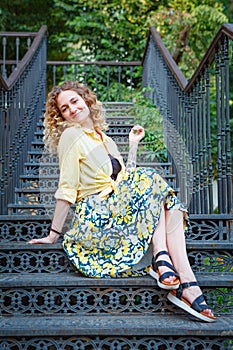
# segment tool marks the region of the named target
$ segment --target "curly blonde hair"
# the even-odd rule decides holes
[[[107,126],[104,111],[102,107],[102,103],[98,101],[96,95],[86,86],[82,84],[77,81],[65,81],[64,83],[58,86],[54,86],[49,94],[47,99],[44,123],[45,130],[44,131],[44,136],[43,140],[46,148],[51,154],[57,153],[57,146],[61,135],[65,128],[70,127],[78,124],[76,123],[67,122],[63,117],[57,105],[57,99],[59,94],[63,91],[72,90],[74,91],[83,98],[90,111],[90,115],[93,121],[94,127],[101,130],[106,130]]]

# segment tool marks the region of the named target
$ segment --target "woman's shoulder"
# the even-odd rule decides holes
[[[67,127],[62,133],[60,139],[70,139],[70,138],[72,139],[76,137],[84,134],[84,133],[81,127],[79,126],[70,126],[72,127]]]
[[[67,128],[62,132],[62,133],[60,137],[59,144],[59,146],[64,145],[64,144],[69,145],[74,143],[74,141],[77,142],[79,141],[83,134],[83,129],[77,126],[72,126]]]

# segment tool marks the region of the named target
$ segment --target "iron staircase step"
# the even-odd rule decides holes
[[[23,287],[27,288],[30,287],[37,287],[41,288],[48,287],[84,287],[88,288],[97,287],[128,288],[138,286],[136,287],[143,288],[144,286],[157,288],[157,282],[150,276],[123,278],[93,278],[83,277],[79,272],[59,273],[38,273],[34,274],[25,272],[23,273],[10,273],[0,274],[0,287],[9,290],[10,288]],[[233,287],[232,273],[220,273],[216,275],[216,273],[202,273],[196,272],[195,274],[199,285],[202,287],[214,287],[218,288],[223,287]],[[158,291],[168,293],[166,290],[161,290],[158,286]]]
[[[49,317],[31,316],[19,318],[17,317],[4,317],[0,319],[0,336],[5,338],[8,337],[37,337],[37,344],[39,341],[38,337],[64,337],[64,344],[67,336],[72,336],[72,342],[79,339],[79,336],[91,337],[96,336],[107,336],[114,338],[120,337],[122,340],[126,337],[155,337],[154,344],[156,337],[160,337],[159,343],[161,344],[161,337],[182,337],[187,337],[187,342],[190,338],[190,335],[195,338],[212,337],[216,337],[220,340],[231,339],[233,335],[233,316],[222,316],[218,318],[216,322],[210,323],[199,322],[190,320],[187,315],[159,315],[133,316],[135,315],[121,316],[81,316],[56,316],[54,315]],[[22,339],[22,343],[25,343],[25,339]],[[52,343],[55,344],[55,338]],[[2,340],[4,345],[4,338]]]
[[[35,229],[34,231],[36,236],[24,237],[22,236],[18,241],[15,232],[11,231],[11,238],[10,236],[4,239],[2,234],[0,237],[0,243],[1,241],[0,252],[9,250],[14,251],[32,251],[43,250],[45,251],[49,249],[51,251],[63,251],[61,238],[56,244],[36,244],[28,245],[25,241],[34,238],[43,237],[43,234],[39,234],[36,230],[40,227],[39,225],[47,224],[48,226],[44,228],[44,234],[47,233],[51,223],[51,217],[47,216],[42,218],[35,217],[28,215],[24,215],[16,217],[12,217],[12,221],[11,225],[20,221],[24,222],[31,225],[32,228],[34,223]],[[221,250],[231,252],[233,251],[233,242],[213,240],[208,241],[204,240],[204,241],[197,240],[197,241],[187,238],[186,243],[187,249],[188,251],[193,250],[201,252],[203,250],[204,252],[216,250]],[[0,224],[6,222],[9,215],[4,216],[0,216]],[[15,227],[15,231],[19,231],[19,227]],[[232,275],[232,282],[233,280],[233,273]],[[62,230],[65,232],[65,229]]]
[[[139,167],[143,166],[154,167],[163,169],[167,174],[171,174],[171,164],[169,163],[159,163],[155,161],[151,160],[150,154],[148,153],[144,153],[146,154],[140,154],[138,158],[139,158],[139,161],[137,162]],[[56,162],[53,161],[53,158],[51,162],[44,162],[44,157],[42,162],[40,159],[35,160],[37,161],[26,162],[25,161],[24,166],[27,170],[27,168],[38,167],[36,168],[43,167],[58,166],[58,157]],[[42,153],[38,152],[37,152],[33,154],[40,154],[42,157]],[[146,156],[150,157],[150,160],[149,158],[147,162]],[[123,159],[124,157],[125,153],[124,155],[123,153]]]
[[[20,180],[29,180],[29,179],[34,181],[40,178],[41,179],[56,179],[58,178],[58,174],[51,174],[53,175],[47,174],[35,174],[37,175],[31,174],[25,174],[27,175],[22,175],[20,176]],[[165,179],[169,179],[171,180],[175,179],[175,175],[173,174],[164,174],[162,170],[163,175]],[[150,167],[154,167],[154,163],[149,164]],[[58,168],[57,170],[59,170]]]
[[[3,274],[10,273],[43,273],[76,272],[75,268],[68,259],[62,247],[62,240],[55,244],[44,244],[29,245],[25,243],[33,238],[45,237],[48,233],[52,217],[41,217],[41,225],[38,225],[39,219],[37,215],[37,221],[33,223],[27,221],[23,224],[20,233],[19,224],[15,227],[15,233],[13,229],[9,232],[2,235],[1,239],[0,260],[0,272]],[[188,239],[186,244],[189,260],[192,267],[195,272],[209,276],[214,275],[218,276],[222,274],[225,276],[229,273],[231,277],[231,283],[233,283],[232,273],[233,257],[232,258],[233,243],[219,241],[205,242]],[[63,232],[69,230],[70,224],[67,222]]]
[[[129,124],[134,125],[134,121],[135,117],[132,115],[117,115],[117,117],[114,115],[108,114],[106,117],[106,121],[109,127],[117,125],[124,126],[125,124],[127,125]],[[44,118],[42,115],[37,123],[38,128],[41,129],[42,126],[44,129]]]
[[[225,250],[229,245],[229,249],[232,249],[232,228],[229,224],[233,219],[233,214],[190,214],[191,232],[187,234],[187,241],[189,245],[190,240],[200,245],[200,251],[203,247],[206,251],[206,245],[210,244],[210,248],[214,249],[215,246],[221,248],[220,242]],[[9,242],[7,241],[15,242],[28,240],[35,237],[42,237],[46,234],[51,223],[51,217],[48,213],[42,216],[31,215],[31,214],[26,215],[21,213],[20,215],[0,215],[0,233],[1,231],[0,240],[2,242]],[[69,227],[64,228],[64,232],[69,229]]]
[[[28,162],[25,162],[25,168],[34,165],[41,165],[47,166],[52,163],[57,164],[58,164],[58,157],[59,156],[46,154],[42,148],[41,148],[37,150],[32,150],[28,152],[28,156],[29,156]],[[171,173],[171,163],[169,162],[158,162],[156,155],[156,154],[150,151],[142,151],[140,150],[137,155],[137,163],[138,163],[140,167],[142,163],[145,164],[152,164],[158,168],[165,168],[167,173]],[[125,162],[127,161],[128,153],[128,151],[122,151],[121,154]],[[46,159],[46,164],[45,162]]]
[[[129,148],[128,143],[128,136],[120,136],[117,138],[115,138],[115,141],[118,147],[120,152],[128,152]],[[38,152],[38,153],[44,150],[44,144],[42,140],[35,140],[31,142],[31,152],[36,153],[34,152]],[[145,148],[149,145],[145,142],[140,142],[138,151],[140,152],[143,149],[147,149]]]
[[[125,315],[126,317],[130,314],[136,316],[140,315],[145,316],[163,314],[184,313],[179,309],[177,310],[166,298],[168,291],[162,290],[158,287],[156,282],[153,278],[149,276],[134,278],[115,278],[111,279],[91,278],[82,277],[77,273],[60,273],[51,274],[47,273],[34,274],[26,273],[16,274],[12,273],[8,274],[0,275],[1,300],[0,309],[1,316],[14,316],[41,315],[45,316],[66,314],[83,316],[88,315],[104,316],[111,315]],[[213,308],[216,315],[222,316],[231,315],[231,299],[226,296],[231,291],[233,284],[232,279],[230,274],[202,274],[196,273],[197,280],[205,295],[208,305]],[[215,304],[212,295],[224,295],[224,304]],[[17,297],[17,308],[14,302]]]
[[[106,133],[109,135],[116,135],[121,134],[125,135],[126,134],[128,135],[130,131],[134,124],[126,124],[124,123],[123,125],[115,124],[110,124],[108,125],[109,127]],[[39,131],[35,131],[34,134],[37,137],[35,138],[43,137],[44,135],[43,130],[37,130]]]
[[[175,344],[177,349],[190,349],[194,347],[201,350],[217,349],[227,350],[232,348],[232,330],[233,320],[232,316],[223,316],[217,319],[217,321],[211,324],[190,320],[187,315],[160,315],[140,316],[128,315],[128,317],[122,316],[86,316],[80,317],[76,315],[70,316],[61,315],[57,316],[43,317],[39,316],[17,317],[2,317],[0,325],[0,347],[3,349],[7,348],[28,350],[37,349],[68,349],[72,350],[83,349],[97,349],[101,350],[114,349],[125,349],[129,350],[134,349],[173,349]]]

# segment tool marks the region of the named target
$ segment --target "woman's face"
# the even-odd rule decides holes
[[[81,125],[81,127],[83,127],[91,129],[93,128],[93,121],[90,116],[90,111],[83,98],[73,90],[65,90],[60,93],[57,98],[57,105],[63,117],[66,121],[77,123]]]

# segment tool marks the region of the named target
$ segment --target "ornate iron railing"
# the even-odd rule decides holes
[[[0,189],[0,208],[1,214],[7,214],[7,204],[14,201],[14,190],[19,180],[19,175],[22,173],[24,164],[27,158],[27,151],[34,135],[33,134],[38,119],[40,115],[45,101],[46,77],[46,28],[44,25],[37,34],[25,55],[17,63],[14,70],[6,80],[0,75],[0,115],[1,121],[0,162],[0,174],[1,178]],[[5,77],[7,71],[6,67],[7,63],[5,57],[2,61]],[[3,38],[7,38],[7,33],[3,33]],[[29,32],[27,37],[32,36]],[[22,33],[18,33],[18,37]]]
[[[1,73],[4,80],[6,80],[9,76],[19,64],[21,60],[30,47],[33,40],[38,33],[32,32],[0,32],[0,35],[2,47],[2,56],[0,61],[1,67]]]
[[[48,89],[53,85],[59,84],[65,80],[77,80],[82,83],[87,84],[97,95],[102,101],[126,101],[124,102],[132,101],[134,89],[138,88],[141,83],[142,68],[141,61],[122,62],[108,61],[80,62],[70,61],[47,61],[47,83]]]
[[[167,147],[173,163],[180,189],[182,199],[189,207],[191,213],[198,214],[229,214],[232,209],[232,186],[230,120],[231,113],[230,108],[230,101],[233,97],[230,81],[233,77],[232,66],[232,53],[233,25],[228,24],[222,26],[205,55],[199,66],[188,83],[163,44],[158,32],[152,26],[149,36],[143,60],[143,86],[150,87],[149,95],[160,109],[163,116]],[[215,184],[217,193],[215,195]]]

